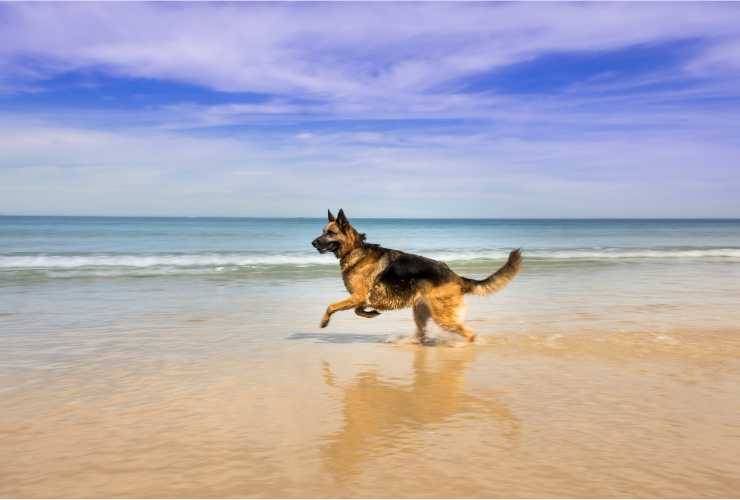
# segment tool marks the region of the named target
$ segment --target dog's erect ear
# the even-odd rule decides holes
[[[343,211],[343,209],[340,209],[337,216],[336,220],[337,224],[341,230],[343,230],[347,228],[350,224]]]
[[[328,221],[331,222],[335,221],[335,217],[334,217],[329,208],[328,213]]]

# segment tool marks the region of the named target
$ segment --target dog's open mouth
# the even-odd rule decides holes
[[[340,246],[338,242],[330,242],[328,244],[316,247],[317,251],[321,254],[323,254],[331,252],[335,253],[339,248]]]

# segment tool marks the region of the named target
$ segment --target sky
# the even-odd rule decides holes
[[[321,217],[329,207],[362,217],[740,217],[740,3],[167,3],[0,3],[0,213],[52,215],[273,216]]]

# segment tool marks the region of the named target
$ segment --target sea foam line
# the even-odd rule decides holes
[[[205,254],[110,255],[101,254],[91,255],[0,255],[0,269],[64,269],[87,268],[148,268],[163,267],[174,268],[276,266],[311,266],[336,265],[336,260],[330,255],[307,254],[285,255],[252,255],[217,253]],[[712,249],[604,249],[540,250],[524,251],[525,257],[530,259],[563,261],[572,260],[656,259],[700,259],[704,258],[740,260],[740,248],[714,248]],[[484,260],[503,260],[509,252],[502,250],[484,250],[486,251],[462,252],[447,251],[437,252],[419,252],[429,257],[448,262],[472,262]]]
[[[328,256],[316,255],[280,255],[248,256],[236,254],[187,254],[183,255],[169,254],[158,255],[86,255],[82,256],[66,255],[0,256],[0,268],[30,269],[51,268],[108,267],[127,267],[140,268],[164,266],[185,267],[235,266],[274,265],[291,265],[331,264],[336,262]]]

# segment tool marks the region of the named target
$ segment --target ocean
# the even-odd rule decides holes
[[[336,301],[344,295],[335,257],[316,253],[309,242],[320,233],[325,219],[57,217],[0,217],[0,328],[8,334],[25,335],[28,330],[57,331],[59,327],[97,328],[120,321],[123,315],[132,320],[165,314],[182,318],[196,313],[222,315],[230,304],[258,303],[267,295],[287,295],[304,287],[327,293],[327,300]],[[414,220],[358,219],[352,222],[372,242],[445,261],[460,274],[480,278],[498,269],[512,248],[524,249],[525,271],[500,298],[485,299],[492,305],[505,299],[513,315],[520,308],[522,322],[537,316],[555,326],[585,309],[602,325],[611,317],[616,321],[645,321],[656,328],[674,327],[678,321],[722,322],[735,318],[734,303],[740,287],[740,220],[469,220],[427,219]],[[654,306],[671,314],[656,319]],[[598,311],[623,307],[616,314]],[[636,314],[641,307],[650,313],[645,317]],[[324,307],[317,307],[314,314],[319,317]]]
[[[78,278],[148,277],[182,275],[216,275],[241,279],[253,276],[302,270],[315,272],[317,276],[326,275],[336,263],[331,257],[318,255],[310,244],[325,222],[321,219],[49,217],[7,217],[0,217],[0,271],[4,280]],[[368,240],[390,247],[418,253],[461,266],[483,266],[502,260],[510,249],[522,247],[533,265],[580,263],[607,264],[617,261],[673,262],[689,260],[736,263],[740,260],[740,220],[548,220],[356,219],[354,224],[368,235]]]
[[[514,247],[524,250],[524,269],[506,289],[490,297],[468,297],[467,323],[479,335],[475,345],[461,347],[453,335],[432,328],[436,343],[424,347],[405,342],[414,331],[410,310],[390,311],[370,320],[340,311],[325,330],[317,327],[326,306],[346,296],[335,257],[318,254],[309,244],[321,231],[326,219],[70,217],[2,217],[0,221],[0,430],[4,451],[0,463],[0,497],[166,496],[377,497],[388,496],[731,496],[738,492],[740,347],[740,220],[432,220],[350,219],[370,242],[443,260],[462,276],[481,278],[496,270]]]

